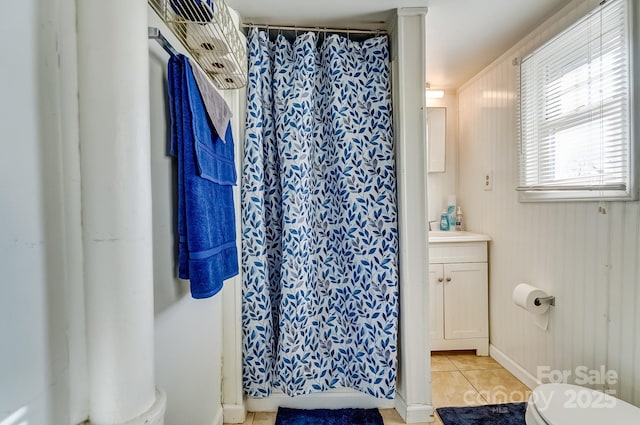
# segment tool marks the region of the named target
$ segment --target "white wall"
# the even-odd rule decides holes
[[[447,196],[451,194],[457,194],[458,190],[457,178],[458,154],[458,103],[456,91],[451,90],[447,90],[443,99],[427,99],[427,107],[441,107],[446,108],[445,172],[432,172],[428,173],[428,186],[429,208],[428,221],[439,221],[441,212],[447,207]],[[458,198],[457,203],[462,206],[462,210],[464,214],[464,200]],[[438,230],[438,223],[432,223],[432,230]]]
[[[222,314],[221,295],[203,300],[195,300],[187,295],[157,316],[155,325],[156,367],[156,385],[166,391],[167,397],[166,424],[199,425],[222,425],[221,391],[222,325]]]
[[[596,369],[603,365],[608,369],[616,370],[620,376],[620,383],[613,387],[621,398],[640,405],[640,208],[639,202],[606,202],[607,215],[599,214],[597,203],[519,203],[514,189],[517,185],[515,108],[516,104],[516,79],[512,59],[526,53],[573,22],[596,4],[599,0],[575,0],[544,25],[459,89],[459,195],[465,206],[464,212],[469,229],[489,234],[493,239],[490,244],[490,337],[492,345],[534,377],[538,366],[571,370],[580,365]],[[557,297],[548,332],[535,327],[529,314],[515,306],[511,300],[512,289],[520,282],[527,282],[544,289]],[[483,176],[486,170],[493,170],[494,182],[492,191],[482,191]]]
[[[154,308],[156,316],[189,292],[188,282],[177,278],[175,257],[177,257],[177,224],[176,220],[177,208],[177,165],[174,159],[167,155],[169,143],[169,112],[167,100],[167,65],[169,56],[155,40],[149,40],[150,115],[151,163],[152,184],[154,283]],[[154,23],[150,21],[149,25],[158,27],[162,23],[151,10],[148,19],[155,17]],[[170,37],[169,29],[164,29],[163,35]]]
[[[0,130],[3,153],[0,158],[0,269],[3,273],[2,295],[0,300],[0,423],[63,424],[76,423],[86,417],[86,357],[84,353],[82,287],[77,109],[75,54],[75,1],[27,0],[3,4],[3,16],[8,16],[0,27],[0,38],[4,40],[0,68]]]

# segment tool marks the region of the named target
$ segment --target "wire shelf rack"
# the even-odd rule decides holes
[[[209,76],[217,87],[224,90],[241,88],[247,85],[247,64],[246,47],[240,36],[239,29],[239,23],[229,9],[224,0],[148,0],[149,4],[165,23],[168,27],[180,40],[192,56]]]

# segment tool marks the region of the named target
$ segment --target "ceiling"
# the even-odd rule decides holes
[[[427,77],[433,88],[456,88],[468,80],[515,44],[545,20],[570,1],[567,0],[427,0],[428,7],[427,22]]]
[[[396,7],[427,7],[427,78],[432,88],[452,89],[457,88],[503,53],[555,12],[571,0],[314,0],[227,0],[228,4],[242,15],[244,21],[262,24],[309,26],[344,28],[368,28],[382,25]]]

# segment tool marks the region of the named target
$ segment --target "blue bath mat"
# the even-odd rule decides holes
[[[525,415],[527,404],[525,401],[520,403],[512,403],[476,406],[436,408],[436,410],[444,425],[525,425]]]
[[[383,419],[377,409],[322,409],[306,410],[286,408],[279,408],[276,419],[275,425],[383,425]]]

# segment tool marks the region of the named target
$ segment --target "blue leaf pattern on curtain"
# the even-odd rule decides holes
[[[378,37],[359,43],[334,35],[326,38],[318,50],[314,33],[303,34],[291,44],[281,35],[272,43],[264,32],[253,30],[248,38],[249,68],[248,103],[242,179],[243,349],[243,390],[251,397],[267,397],[275,387],[292,396],[347,386],[378,398],[394,398],[395,392],[397,353],[398,285],[396,181],[391,123],[391,102],[387,37]]]

